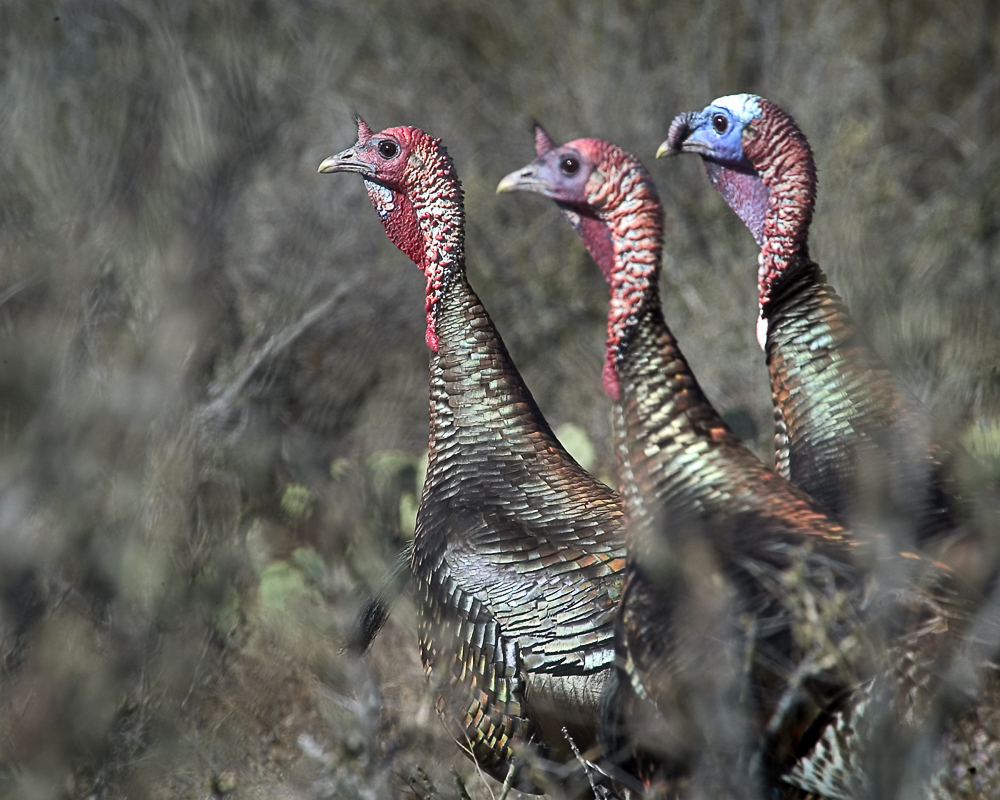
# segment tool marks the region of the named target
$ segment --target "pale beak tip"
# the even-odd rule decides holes
[[[519,185],[516,172],[504,177],[497,186],[496,193],[499,194],[512,192],[517,190]]]

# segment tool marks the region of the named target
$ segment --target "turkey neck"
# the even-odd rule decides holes
[[[854,438],[859,435],[872,435],[889,428],[900,411],[898,394],[891,375],[857,329],[843,301],[825,279],[820,267],[806,258],[795,263],[783,277],[764,308],[768,326],[765,346],[776,424],[775,440],[776,470],[808,492],[842,519],[847,512],[848,499],[855,488]]]
[[[879,426],[890,423],[896,402],[892,378],[859,333],[844,303],[828,283],[822,270],[809,257],[807,240],[815,203],[817,180],[811,147],[789,116],[768,100],[759,100],[764,116],[744,133],[744,152],[758,172],[751,178],[765,190],[752,193],[756,203],[739,207],[727,199],[754,235],[759,246],[758,291],[761,318],[768,324],[764,346],[769,369],[776,420],[776,469],[794,482],[841,514],[849,460],[842,439],[853,435],[850,421],[862,417]],[[733,180],[747,180],[730,169],[722,169]]]
[[[489,465],[494,472],[504,460],[532,472],[526,461],[540,457],[539,467],[562,465],[570,459],[562,457],[554,436],[516,370],[488,314],[461,271],[447,282],[438,300],[435,324],[438,348],[430,357],[430,415],[429,460],[427,486],[433,485],[452,470],[460,471],[465,492],[472,476],[463,472],[460,465],[452,467],[452,463]],[[492,503],[500,498],[484,498]]]
[[[431,350],[429,460],[424,494],[452,473],[451,481],[462,480],[463,492],[474,491],[474,472],[468,473],[464,466],[490,464],[489,469],[494,472],[504,460],[517,465],[519,470],[531,472],[570,462],[575,470],[586,474],[564,455],[513,364],[502,341],[484,307],[466,279],[464,248],[464,211],[461,191],[447,162],[431,170],[429,160],[439,156],[430,151],[421,167],[428,176],[407,194],[391,193],[369,182],[368,190],[392,240],[418,264],[425,276],[426,342]],[[540,459],[538,465],[524,463],[526,454]],[[492,505],[503,498],[486,498]]]
[[[648,529],[659,509],[668,508],[672,516],[689,516],[693,519],[724,515],[725,498],[734,498],[740,490],[730,485],[734,477],[764,471],[758,460],[741,445],[706,398],[664,318],[658,292],[658,273],[662,252],[662,209],[647,175],[637,169],[620,179],[607,179],[621,194],[597,199],[611,210],[600,213],[612,247],[599,247],[584,237],[585,243],[609,281],[610,299],[606,368],[613,365],[619,404],[614,416],[616,444],[623,493],[628,514],[630,536]]]
[[[808,260],[807,238],[815,204],[817,180],[814,159],[807,141],[792,119],[777,106],[764,99],[760,99],[761,118],[746,129],[743,135],[743,152],[757,172],[755,179],[762,183],[767,191],[754,193],[754,199],[758,203],[766,199],[767,206],[762,227],[756,220],[760,213],[751,206],[733,207],[752,231],[761,249],[758,283],[759,299],[762,315],[767,318],[771,292],[793,272],[792,265]]]
[[[427,210],[418,197],[412,204],[425,245],[418,261],[426,276],[427,341],[430,346],[429,439],[428,469],[423,492],[425,503],[457,495],[461,484],[462,504],[468,508],[479,502],[484,507],[501,505],[511,498],[498,496],[499,487],[521,486],[520,491],[545,492],[549,503],[569,514],[583,514],[594,499],[614,503],[610,491],[581,468],[560,446],[515,367],[493,322],[466,278],[463,241],[464,223],[459,196],[450,207],[437,199]]]
[[[716,530],[736,531],[731,524],[736,515],[750,513],[781,520],[838,541],[844,532],[816,511],[809,500],[783,482],[775,483],[773,474],[736,438],[707,399],[664,318],[657,285],[662,253],[662,209],[647,173],[640,167],[616,177],[612,167],[602,166],[603,179],[613,187],[589,202],[604,223],[610,246],[596,244],[593,226],[582,226],[570,216],[595,259],[604,258],[600,265],[610,284],[610,302],[606,364],[613,364],[619,392],[615,420],[616,453],[621,475],[621,487],[629,519],[630,545],[636,545],[636,531],[651,531],[657,513],[666,513],[676,522],[712,519]]]
[[[889,477],[888,491],[898,509],[913,509],[921,541],[949,528],[949,512],[921,487],[928,486],[930,421],[926,412],[911,395],[899,391],[889,371],[859,331],[845,304],[826,280],[823,271],[809,257],[807,239],[816,198],[816,173],[810,146],[789,116],[768,101],[760,100],[765,116],[744,134],[744,150],[767,193],[763,227],[753,230],[760,246],[758,285],[761,318],[766,322],[765,351],[769,370],[776,424],[775,443],[777,471],[816,498],[842,521],[851,514],[850,499],[858,496],[858,476],[864,460],[891,458],[876,471]]]

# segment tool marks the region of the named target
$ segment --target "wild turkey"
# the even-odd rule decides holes
[[[426,277],[426,342],[431,351],[429,462],[417,518],[411,566],[417,586],[421,659],[437,690],[437,706],[460,746],[497,780],[511,780],[524,791],[543,791],[549,779],[532,769],[516,770],[533,745],[541,756],[563,760],[573,758],[562,726],[585,751],[594,741],[599,698],[613,662],[613,617],[624,568],[623,518],[618,496],[579,466],[555,438],[520,377],[486,311],[465,278],[463,192],[453,164],[442,142],[413,127],[393,127],[374,134],[359,118],[357,144],[323,162],[319,171],[359,173],[390,240],[419,266]]]
[[[840,297],[827,282],[822,269],[809,257],[807,238],[816,196],[816,172],[810,146],[792,118],[776,105],[757,96],[744,94],[720,98],[703,110],[676,116],[657,156],[681,151],[698,154],[712,183],[749,228],[761,249],[757,278],[759,307],[758,338],[768,362],[776,426],[776,470],[820,501],[842,521],[867,511],[864,503],[872,504],[872,482],[885,481],[889,513],[915,533],[916,542],[939,550],[966,515],[961,490],[954,477],[960,468],[968,472],[969,457],[958,447],[934,443],[931,416],[911,393],[900,387],[861,334]]]
[[[503,178],[497,191],[530,191],[555,199],[608,279],[611,294],[603,381],[616,406],[616,445],[628,526],[628,564],[618,623],[620,663],[636,695],[652,698],[670,725],[708,745],[747,746],[717,729],[740,721],[725,718],[729,702],[742,697],[751,722],[747,736],[760,738],[757,778],[773,788],[789,782],[803,790],[846,799],[870,780],[861,762],[876,730],[887,718],[905,723],[885,739],[900,747],[916,747],[933,710],[940,668],[948,664],[970,610],[941,567],[908,552],[883,559],[827,515],[816,501],[769,470],[738,441],[706,399],[664,321],[657,288],[662,246],[662,207],[644,165],[616,146],[596,139],[580,139],[559,147],[537,128],[535,162]],[[683,773],[692,750],[666,751],[674,773]],[[704,674],[718,671],[718,661],[726,667],[704,688]],[[886,651],[877,641],[887,636]]]

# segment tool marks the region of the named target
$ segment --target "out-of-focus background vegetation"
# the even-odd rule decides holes
[[[794,113],[816,150],[821,188],[811,248],[881,353],[986,463],[1000,462],[1000,25],[997,0],[772,0],[494,1],[218,0],[7,2],[0,11],[0,796],[21,798],[461,796],[456,774],[475,798],[495,791],[447,740],[429,705],[417,656],[413,604],[404,597],[368,659],[342,653],[353,616],[410,535],[427,432],[422,276],[387,240],[356,176],[317,176],[321,159],[354,143],[354,111],[376,128],[411,123],[445,139],[467,191],[469,274],[545,413],[595,471],[612,482],[608,402],[599,385],[607,294],[597,271],[553,205],[536,196],[495,196],[498,179],[531,159],[533,117],[558,140],[599,135],[645,158],[665,200],[668,230],[664,294],[668,317],[709,394],[766,459],[772,428],[765,367],[754,342],[756,253],[750,237],[707,183],[695,158],[652,162],[673,116],[735,91],[762,93]]]

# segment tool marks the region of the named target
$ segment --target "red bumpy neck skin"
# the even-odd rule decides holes
[[[761,255],[758,276],[759,303],[765,318],[773,287],[796,256],[807,256],[807,237],[815,205],[817,178],[813,154],[804,136],[792,118],[778,106],[765,99],[759,99],[762,115],[747,125],[742,136],[744,154],[757,171],[769,194],[761,244]]]
[[[663,242],[662,206],[651,177],[639,160],[613,144],[593,139],[585,139],[571,143],[598,165],[587,183],[588,210],[603,222],[603,226],[585,224],[577,228],[583,240],[608,281],[610,290],[606,358],[602,376],[605,389],[614,400],[620,400],[618,368],[640,313],[649,302],[657,302],[657,281]]]
[[[405,163],[400,166],[401,177],[385,183],[366,179],[365,184],[370,198],[390,239],[424,272],[426,279],[425,307],[427,323],[425,338],[428,347],[435,352],[439,349],[436,319],[442,294],[455,276],[464,273],[464,210],[462,189],[452,161],[441,141],[414,127],[396,127],[374,134],[359,119],[359,146],[364,146],[370,138],[391,137],[400,145]]]

